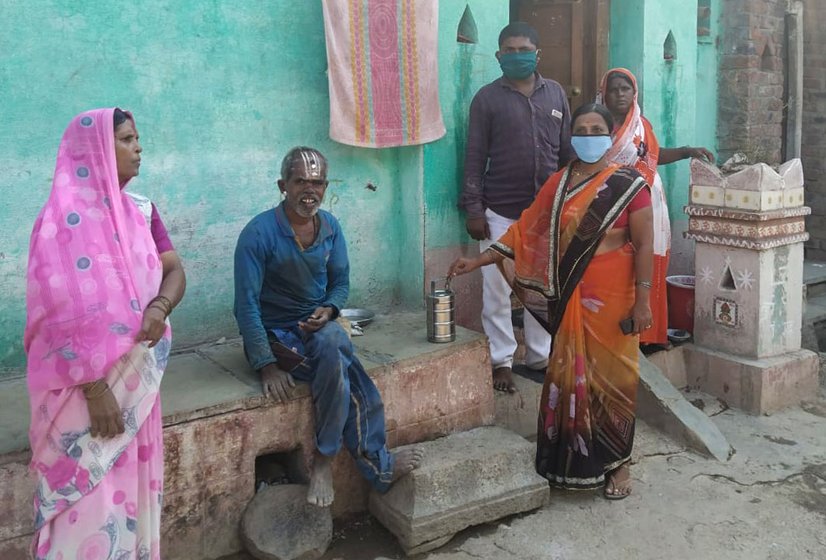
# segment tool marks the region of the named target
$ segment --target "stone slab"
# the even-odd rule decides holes
[[[785,189],[794,189],[804,187],[804,174],[801,158],[794,158],[782,164],[779,169],[779,174],[783,179]]]
[[[314,560],[322,556],[332,541],[333,524],[330,508],[322,508],[310,505],[306,500],[307,486],[301,485],[277,485],[261,489],[250,502],[242,519],[242,539],[247,550],[254,558],[262,560]]]
[[[773,412],[799,403],[817,394],[819,363],[818,355],[808,350],[799,350],[781,355],[758,359],[747,359],[693,345],[687,345],[686,360],[689,386],[717,396],[729,405],[754,414]]]
[[[422,466],[396,482],[387,494],[370,493],[369,510],[383,525],[395,535],[408,554],[424,552],[442,545],[454,534],[468,527],[541,507],[549,501],[549,487],[547,481],[535,472],[534,464],[535,446],[516,434],[500,427],[482,427],[418,445],[425,453]]]
[[[732,453],[730,445],[720,430],[706,414],[690,403],[672,384],[655,365],[640,352],[640,383],[638,391],[637,416],[652,425],[684,442],[689,446],[705,455],[709,455],[720,461],[727,461]]]
[[[28,430],[30,419],[30,412],[26,378],[18,378],[0,382],[0,422],[0,455],[29,449]]]
[[[805,284],[809,286],[815,284],[822,283],[826,283],[826,262],[819,262],[806,259],[803,266],[803,280]]]
[[[679,389],[687,386],[687,374],[685,366],[684,344],[677,344],[666,350],[656,352],[647,356],[647,359],[660,370],[665,377],[670,381],[673,386]]]
[[[725,187],[726,181],[719,168],[715,165],[693,157],[690,161],[690,173],[691,185],[703,185],[719,187]]]
[[[783,188],[783,181],[780,175],[772,168],[764,163],[758,163],[749,166],[727,177],[727,189],[740,189],[750,191],[775,191]]]
[[[542,382],[520,375],[516,371],[519,366],[514,366],[514,381],[517,391],[511,394],[498,391],[494,393],[496,416],[496,425],[516,433],[524,438],[535,441],[537,434],[537,428],[538,408],[542,390]]]
[[[171,359],[163,378],[161,389],[162,409],[165,417],[173,417],[181,413],[198,409],[206,409],[229,402],[240,401],[260,393],[231,375],[220,366],[196,353],[188,353],[175,356]]]

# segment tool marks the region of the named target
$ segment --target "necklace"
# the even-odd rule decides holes
[[[312,217],[313,230],[313,234],[308,246],[312,246],[318,236],[319,230],[319,219],[317,214]],[[296,241],[302,251],[306,249],[305,245],[301,241],[300,235],[298,233],[295,226],[291,225],[294,235]]]

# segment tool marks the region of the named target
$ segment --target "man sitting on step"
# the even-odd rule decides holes
[[[306,147],[292,148],[283,160],[278,185],[284,200],[274,209],[270,209],[253,218],[240,234],[235,253],[235,313],[249,363],[261,376],[263,391],[277,402],[288,401],[296,379],[310,384],[315,413],[316,445],[308,495],[311,504],[326,508],[334,501],[331,462],[343,443],[353,456],[362,475],[380,492],[386,491],[394,481],[419,466],[422,454],[417,448],[392,454],[386,447],[384,410],[379,392],[356,356],[348,335],[335,319],[347,298],[349,290],[349,264],[344,236],[336,218],[320,208],[327,186],[327,160],[318,150]]]

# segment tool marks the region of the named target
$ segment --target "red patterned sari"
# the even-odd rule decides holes
[[[536,464],[537,471],[555,485],[570,488],[593,488],[603,485],[606,473],[629,460],[633,442],[638,371],[638,337],[623,335],[618,323],[630,316],[634,302],[634,252],[630,242],[615,250],[596,255],[597,249],[605,234],[638,193],[648,185],[635,169],[614,164],[579,185],[569,185],[569,169],[563,169],[548,180],[532,205],[492,248],[507,257],[500,267],[524,305],[554,337],[540,404]]]

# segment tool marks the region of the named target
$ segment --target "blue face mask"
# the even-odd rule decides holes
[[[528,52],[518,52],[501,54],[499,58],[499,63],[505,77],[515,80],[520,80],[525,79],[534,73],[537,65],[537,51],[532,51]]]
[[[612,145],[612,138],[608,135],[589,136],[575,135],[571,139],[571,144],[577,155],[580,160],[587,163],[594,163],[600,160]]]

